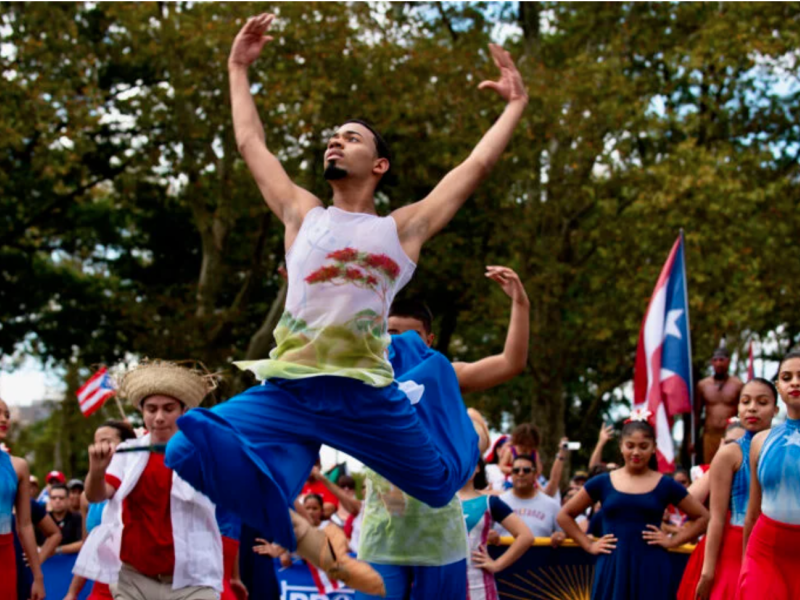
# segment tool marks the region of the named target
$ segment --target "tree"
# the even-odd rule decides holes
[[[541,3],[281,3],[276,38],[251,75],[268,141],[297,182],[322,197],[329,195],[320,174],[325,134],[344,119],[364,116],[376,123],[393,148],[395,179],[376,199],[382,213],[422,197],[468,153],[502,108],[491,95],[478,92],[477,83],[495,72],[485,47],[499,29],[511,33],[506,45],[518,59],[532,98],[524,122],[493,174],[447,228],[427,247],[407,294],[425,297],[437,316],[438,348],[459,360],[472,360],[502,347],[508,311],[503,295],[489,291],[481,275],[486,264],[507,264],[519,270],[532,302],[532,341],[528,372],[498,390],[467,398],[499,425],[504,414],[542,426],[546,456],[565,432],[589,446],[603,417],[624,399],[621,388],[630,378],[639,325],[659,270],[680,227],[686,230],[692,331],[698,368],[724,333],[733,341],[753,332],[782,331],[786,344],[798,339],[797,302],[789,286],[799,266],[789,258],[797,249],[797,94],[780,86],[795,76],[797,4]],[[265,357],[284,300],[282,227],[268,212],[236,151],[230,123],[225,60],[234,35],[252,8],[238,4],[173,3],[44,5],[11,3],[3,16],[12,53],[1,55],[5,97],[0,113],[0,311],[0,350],[36,353],[52,366],[72,366],[85,378],[88,365],[136,356],[198,359],[230,376],[216,397],[222,401],[244,386],[229,365],[235,359]]]

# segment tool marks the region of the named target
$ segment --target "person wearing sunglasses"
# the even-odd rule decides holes
[[[538,473],[535,459],[528,455],[520,455],[514,459],[511,470],[512,484],[512,489],[499,496],[522,520],[536,538],[550,536],[553,546],[559,546],[566,536],[556,522],[556,518],[561,507],[557,500],[542,492],[537,482]],[[500,524],[496,524],[495,529],[502,536],[512,535]]]

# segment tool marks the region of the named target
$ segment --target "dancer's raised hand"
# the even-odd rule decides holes
[[[518,275],[510,268],[502,266],[490,266],[486,266],[486,271],[485,276],[491,279],[499,284],[506,295],[514,301],[524,304],[528,304],[529,302],[525,289],[520,280]]]
[[[228,61],[229,66],[249,67],[259,56],[265,44],[274,38],[266,34],[276,15],[264,13],[248,20],[236,36],[232,46]]]
[[[478,89],[493,89],[503,98],[508,102],[519,100],[527,102],[528,96],[521,76],[511,57],[510,53],[506,51],[498,45],[494,44],[489,44],[489,48],[495,63],[500,70],[500,79],[496,81],[487,80],[480,83]]]

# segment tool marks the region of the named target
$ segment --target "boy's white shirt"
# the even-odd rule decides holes
[[[208,497],[196,490],[173,471],[171,489],[170,508],[175,555],[172,589],[178,589],[190,586],[207,586],[221,592],[223,575],[222,541],[215,514],[215,506]],[[150,452],[132,452],[114,455],[107,472],[121,480],[121,484],[103,512],[101,523],[91,531],[82,548],[76,562],[73,573],[92,580],[110,584],[117,582],[122,563],[120,557],[123,526],[122,519],[122,502],[134,489],[148,462]],[[141,438],[124,442],[119,448],[150,445],[150,434]]]

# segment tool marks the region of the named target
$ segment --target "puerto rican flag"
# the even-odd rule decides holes
[[[102,407],[103,404],[117,392],[105,366],[94,374],[77,392],[80,409],[86,418]]]
[[[693,401],[690,331],[683,233],[681,232],[671,251],[658,279],[640,330],[634,377],[634,409],[647,409],[652,415],[649,420],[656,430],[657,455],[660,472],[667,472],[675,469],[675,450],[671,432],[673,417],[677,414],[691,412]]]

